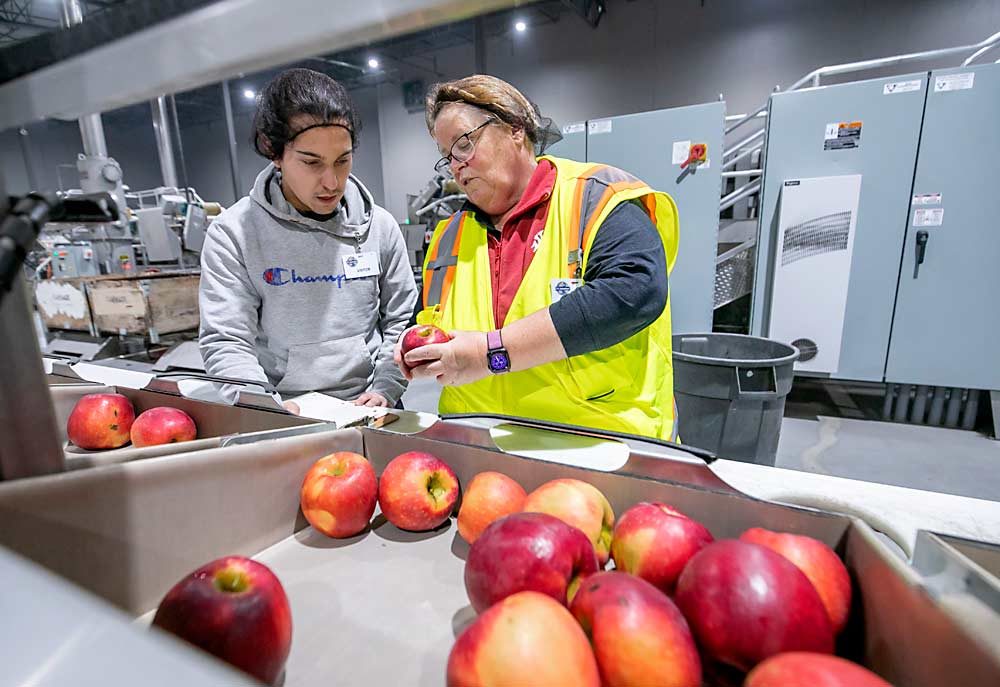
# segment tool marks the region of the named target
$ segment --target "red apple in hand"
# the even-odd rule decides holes
[[[375,508],[378,494],[378,485],[375,471],[365,457],[353,452],[337,452],[319,459],[306,474],[300,492],[300,504],[304,516],[314,528],[329,537],[340,538],[353,536],[367,527]]]
[[[700,658],[686,621],[672,601],[653,585],[635,576],[621,572],[601,572],[585,579],[571,603],[570,611],[580,623],[592,644],[605,687],[700,687],[702,680]]]
[[[863,667],[839,657],[806,652],[790,652],[777,655],[764,661],[751,671],[744,683],[744,687],[795,687],[800,685],[804,687],[893,687],[890,683]]]
[[[140,447],[188,441],[197,438],[197,430],[194,422],[190,416],[182,410],[171,407],[156,407],[145,411],[136,418],[131,428],[130,436],[133,446]]]
[[[414,349],[427,345],[445,343],[453,339],[447,332],[433,325],[417,325],[407,330],[402,336],[400,354],[403,360],[403,364],[406,369],[413,369],[405,361],[405,357],[406,353]]]
[[[740,535],[740,540],[763,545],[775,551],[796,565],[814,585],[828,613],[835,635],[840,633],[846,625],[851,603],[852,590],[850,577],[845,565],[831,548],[822,542],[807,536],[775,532],[760,528],[752,528]]]
[[[78,447],[90,450],[113,449],[123,446],[130,440],[130,431],[135,418],[134,408],[128,398],[119,394],[109,393],[107,394],[88,394],[79,399],[72,410],[67,422],[67,434],[70,441]]]
[[[626,511],[616,522],[611,545],[611,556],[618,570],[633,574],[651,583],[666,593],[673,593],[676,581],[689,559],[715,539],[706,527],[668,505],[657,503],[642,502]]]
[[[289,603],[279,580],[266,566],[240,555],[217,559],[191,573],[175,585],[162,600],[155,614],[153,625],[169,632],[244,671],[266,684],[273,684],[279,677],[290,651],[292,627]]]
[[[595,659],[583,631],[564,606],[544,594],[527,591],[510,596],[489,608],[457,639],[448,658],[446,683],[449,687],[599,687],[600,680]]]
[[[834,645],[832,628],[821,599],[812,584],[804,574],[784,557],[763,546],[736,540],[724,540],[711,543],[692,557],[678,579],[675,601],[687,620],[699,645],[707,656],[745,671],[771,656],[788,651],[808,651],[832,653]]]
[[[471,547],[466,562],[464,580],[470,602],[477,612],[482,612],[499,601],[515,593],[528,590],[544,593],[565,605],[571,599],[582,579],[598,570],[598,562],[592,546],[584,534],[553,516],[541,513],[519,513],[502,518],[488,527]]]
[[[391,523],[401,529],[413,531],[424,531],[434,529],[446,521],[452,512],[458,496],[459,482],[451,468],[435,456],[421,452],[408,452],[398,456],[387,465],[379,481],[378,499],[382,512]]]
[[[556,479],[542,485],[530,494],[525,501],[523,511],[528,512],[538,512],[550,514],[583,531],[593,545],[598,557],[599,566],[603,568],[608,560],[615,518],[612,508],[606,497],[597,489],[588,483],[574,479]]]
[[[463,539],[471,545],[487,526],[504,516],[521,511],[527,493],[516,481],[500,473],[487,471],[477,474],[465,489],[457,520],[458,530]]]

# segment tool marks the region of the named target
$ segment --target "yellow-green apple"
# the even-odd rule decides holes
[[[400,353],[403,364],[408,370],[413,368],[405,362],[405,355],[410,351],[427,345],[445,343],[453,339],[447,332],[433,325],[416,325],[405,331],[400,342]]]
[[[130,431],[132,446],[141,447],[188,441],[195,439],[197,435],[196,425],[190,416],[182,410],[171,407],[154,407],[143,412],[135,419]]]
[[[668,505],[660,503],[641,502],[623,513],[616,522],[612,538],[611,555],[617,569],[636,575],[651,583],[666,593],[673,593],[676,581],[687,562],[692,556],[714,540],[713,536],[705,526]]]
[[[598,489],[587,483],[576,479],[564,478],[550,481],[540,486],[526,497],[523,510],[527,512],[540,512],[550,514],[583,531],[593,545],[601,568],[608,561],[615,518],[612,508],[606,497]]]
[[[488,471],[477,474],[465,488],[457,520],[458,531],[465,541],[472,544],[487,526],[504,516],[521,511],[527,493],[517,482],[502,473]]]
[[[672,601],[655,586],[631,574],[611,571],[598,573],[585,579],[571,603],[570,611],[580,623],[591,642],[605,687],[700,687],[702,679],[700,658],[686,621]]]
[[[378,501],[382,512],[390,522],[401,529],[413,531],[423,531],[436,528],[448,519],[458,498],[459,484],[457,477],[450,467],[440,459],[428,453],[414,451],[399,455],[386,466],[379,482]]]
[[[122,446],[129,442],[131,428],[135,418],[134,408],[128,398],[122,395],[113,393],[87,394],[77,401],[67,421],[67,434],[70,441],[80,448],[91,450],[114,449]]]
[[[474,610],[481,612],[508,596],[525,590],[543,593],[564,604],[571,600],[582,579],[598,570],[598,562],[592,546],[584,534],[579,530],[550,515],[541,513],[517,513],[505,517],[491,524],[469,549],[464,576],[467,593]]]
[[[476,619],[455,642],[448,659],[446,683],[448,687],[599,687],[600,680],[595,659],[584,633],[567,609],[549,596],[535,592],[525,591],[508,597],[490,608]]]
[[[804,687],[893,687],[890,683],[863,667],[839,657],[809,652],[788,652],[772,657],[761,663],[748,674],[743,687],[796,687],[800,685]]]
[[[762,528],[751,528],[741,535],[739,539],[768,547],[786,558],[798,567],[814,585],[828,613],[835,635],[840,633],[846,625],[851,605],[852,590],[850,576],[846,567],[834,551],[823,542],[808,536],[770,531]]]
[[[291,610],[286,595],[278,578],[264,564],[239,556],[230,556],[215,560],[187,575],[168,592],[159,605],[153,620],[153,625],[173,634],[269,685],[274,684],[280,675],[290,651],[292,630]]]
[[[679,578],[674,599],[687,620],[700,647],[706,656],[746,671],[771,656],[788,651],[809,651],[832,653],[834,645],[832,628],[821,599],[809,579],[788,560],[766,547],[737,540],[721,540],[710,544],[692,557]]]
[[[375,471],[365,457],[353,452],[337,452],[318,459],[306,474],[300,492],[300,504],[304,516],[313,527],[328,537],[341,538],[353,536],[366,528],[374,511],[378,495],[378,484]]]

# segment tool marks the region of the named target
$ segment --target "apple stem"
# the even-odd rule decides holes
[[[239,593],[244,591],[248,588],[249,584],[248,578],[244,571],[231,568],[226,568],[216,573],[214,577],[215,587],[221,591],[229,593]]]

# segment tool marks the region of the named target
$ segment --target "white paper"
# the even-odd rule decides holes
[[[975,73],[972,72],[965,73],[945,75],[935,77],[934,92],[942,92],[973,89]]]
[[[584,132],[586,127],[586,122],[578,122],[566,125],[562,127],[562,133],[564,136],[567,135]]]
[[[674,141],[672,148],[672,165],[679,165],[685,162],[690,155],[691,141]]]
[[[839,365],[861,181],[861,174],[795,180],[784,184],[781,191],[769,337],[789,344],[805,338],[816,345],[817,355],[810,360],[796,363],[796,370],[835,373]]]
[[[937,226],[941,226],[943,223],[944,208],[930,208],[928,209],[918,209],[914,211],[913,226],[918,227]]]
[[[888,95],[907,92],[918,91],[922,88],[922,80],[912,80],[886,83],[883,88],[883,94]]]
[[[317,419],[335,423],[338,428],[361,424],[384,415],[389,411],[385,408],[373,408],[355,405],[351,402],[346,401],[318,392],[311,392],[295,398],[287,399],[295,402],[300,407],[300,416],[308,418]]]
[[[611,119],[603,119],[599,120],[592,120],[588,122],[588,130],[589,134],[600,134],[611,133],[613,129],[613,123]]]
[[[940,205],[942,202],[942,193],[929,193],[927,194],[917,194],[913,196],[912,203],[914,205]]]

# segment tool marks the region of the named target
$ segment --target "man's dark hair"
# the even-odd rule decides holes
[[[347,91],[339,82],[324,74],[306,68],[294,68],[282,72],[266,85],[260,93],[253,122],[252,144],[256,152],[268,160],[281,159],[286,145],[305,130],[317,126],[342,125],[350,131],[352,147],[356,148],[361,127],[361,122],[354,105]],[[314,119],[315,123],[293,130],[291,120],[298,115],[308,115]]]

